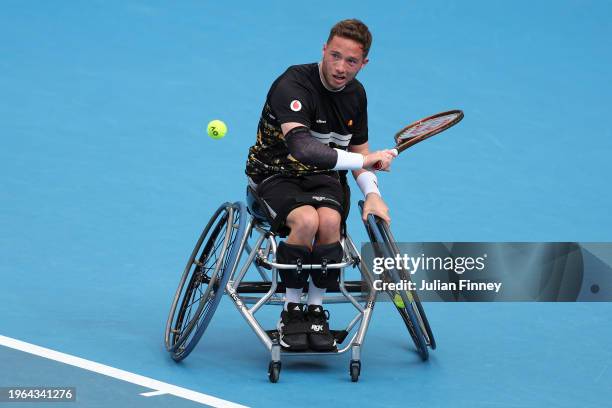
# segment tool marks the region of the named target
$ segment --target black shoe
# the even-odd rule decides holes
[[[287,311],[283,310],[279,321],[277,327],[279,334],[280,345],[284,348],[293,351],[302,351],[308,349],[308,344],[307,327],[303,310],[303,304],[295,303],[288,303],[287,307]]]
[[[309,332],[308,333],[308,342],[311,349],[317,351],[331,351],[336,350],[336,341],[334,337],[330,332],[328,323],[329,317],[329,312],[319,305],[309,305],[307,310],[306,319],[308,323]]]

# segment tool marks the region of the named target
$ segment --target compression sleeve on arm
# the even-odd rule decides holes
[[[302,163],[309,165],[314,165],[322,169],[341,170],[353,170],[362,168],[363,164],[363,157],[361,154],[348,152],[338,149],[334,149],[320,142],[311,135],[307,127],[303,126],[298,126],[289,131],[285,137],[290,153],[295,159]]]

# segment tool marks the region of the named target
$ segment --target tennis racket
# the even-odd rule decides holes
[[[394,137],[396,145],[393,150],[398,154],[410,147],[453,126],[460,122],[464,116],[463,111],[459,110],[451,110],[427,117],[411,124],[400,130]],[[380,161],[373,165],[374,170],[380,170],[382,167],[382,162]]]

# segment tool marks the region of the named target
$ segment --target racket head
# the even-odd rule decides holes
[[[405,127],[395,134],[394,139],[396,143],[396,149],[400,152],[417,143],[441,132],[457,124],[463,119],[464,115],[463,111],[459,110],[452,110],[443,112],[424,118]]]

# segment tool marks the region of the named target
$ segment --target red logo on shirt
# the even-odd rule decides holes
[[[302,106],[301,102],[298,100],[293,100],[290,104],[290,108],[292,111],[297,112],[301,110]]]

